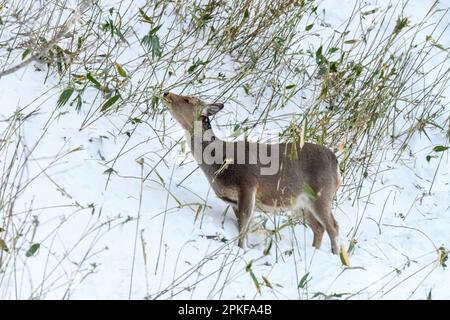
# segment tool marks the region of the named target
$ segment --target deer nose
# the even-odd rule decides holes
[[[163,97],[167,97],[169,94],[169,92],[164,92],[163,95]]]

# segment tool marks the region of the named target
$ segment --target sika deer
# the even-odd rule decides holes
[[[318,249],[321,245],[324,231],[326,230],[331,240],[331,250],[333,254],[338,254],[338,225],[331,211],[332,200],[340,184],[337,158],[331,150],[316,144],[304,143],[301,147],[300,143],[263,144],[244,141],[234,142],[223,141],[216,137],[212,131],[209,118],[225,106],[220,103],[206,103],[193,96],[182,96],[167,92],[162,96],[172,115],[183,128],[193,156],[208,179],[217,196],[231,205],[238,220],[239,232],[238,246],[244,247],[245,236],[255,207],[265,212],[280,210],[305,211],[306,220],[313,232],[313,246]],[[275,170],[269,170],[267,158],[276,166]],[[209,152],[216,161],[204,161]],[[204,135],[199,134],[198,127]]]

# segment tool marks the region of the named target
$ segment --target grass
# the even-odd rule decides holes
[[[200,95],[205,99],[225,101],[229,112],[217,117],[217,126],[231,139],[248,135],[255,140],[296,140],[300,129],[306,140],[326,145],[339,152],[340,168],[344,177],[344,184],[337,200],[338,205],[350,199],[359,210],[347,238],[356,243],[367,220],[367,211],[386,161],[402,161],[410,151],[409,143],[418,134],[427,136],[437,131],[449,141],[450,127],[447,92],[450,78],[449,49],[443,45],[448,27],[448,9],[442,9],[436,1],[421,17],[406,15],[409,1],[385,7],[368,5],[358,0],[342,26],[331,26],[318,1],[160,1],[141,1],[138,6],[124,0],[102,5],[98,2],[48,1],[44,9],[38,1],[12,1],[8,7],[1,7],[0,40],[0,79],[33,67],[45,72],[45,84],[58,87],[57,98],[45,129],[69,112],[80,116],[79,131],[87,131],[103,120],[111,124],[111,137],[120,145],[116,154],[108,156],[102,163],[105,168],[105,190],[109,191],[111,178],[139,183],[139,191],[128,297],[132,296],[136,259],[141,249],[146,257],[144,233],[140,226],[142,202],[145,186],[155,181],[167,192],[164,211],[160,213],[164,218],[156,259],[156,270],[165,273],[164,225],[173,199],[178,208],[189,207],[202,224],[209,198],[183,203],[174,192],[173,169],[169,176],[160,175],[173,165],[173,150],[180,149],[183,156],[187,153],[169,121],[160,95],[165,91]],[[49,169],[73,155],[78,150],[65,148],[34,176],[24,178],[41,139],[31,148],[24,141],[23,126],[42,110],[34,102],[3,121],[0,155],[3,160],[1,192],[0,270],[5,271],[0,276],[0,297],[20,297],[20,272],[28,263],[22,256],[35,244],[41,244],[37,252],[52,257],[52,246],[61,224],[44,241],[36,242],[35,236],[40,220],[31,202],[25,214],[17,207],[29,185],[41,178],[47,180],[70,200],[71,194],[53,179]],[[221,297],[229,281],[244,273],[259,291],[270,283],[275,296],[284,297],[271,282],[269,273],[262,278],[252,269],[234,269],[243,257],[225,243],[176,278],[176,266],[172,282],[151,293],[146,278],[148,298],[175,297],[187,290],[178,288],[188,282],[193,296],[197,285],[210,277],[218,276],[208,295],[213,298]],[[315,256],[309,257],[303,239],[299,239],[294,227],[300,222],[278,216],[269,221],[263,243],[271,245],[277,262],[289,255],[305,267],[296,270],[299,298],[345,298],[354,295],[332,292],[310,292],[307,279]],[[92,220],[87,230],[52,270],[63,269],[64,262],[83,240],[90,243],[73,276],[64,278],[68,298],[78,278],[84,279],[95,270],[85,265],[101,236],[111,224],[121,226],[120,217],[109,220]],[[140,174],[123,176],[117,167],[146,142],[158,146],[139,157]],[[33,291],[33,298],[42,298],[64,280],[51,280],[45,271],[40,291]],[[73,200],[63,205],[73,209],[71,217],[96,208]],[[428,189],[430,195],[443,158],[449,155],[447,150],[429,153],[440,158]],[[200,269],[214,258],[223,259],[216,271],[201,275]],[[293,248],[287,249],[279,245],[280,229],[288,234]],[[387,197],[381,214],[375,222],[381,234]],[[191,171],[176,186],[182,189],[195,172]],[[140,139],[138,132],[149,132],[147,139]],[[189,158],[184,157],[180,167],[189,164]]]

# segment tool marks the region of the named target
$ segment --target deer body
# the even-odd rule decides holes
[[[306,143],[302,146],[292,143],[283,143],[275,145],[269,145],[244,141],[234,142],[222,141],[213,134],[208,117],[223,108],[222,104],[206,104],[197,98],[181,96],[170,93],[165,93],[164,98],[173,116],[184,128],[193,155],[218,197],[232,206],[238,221],[239,231],[239,246],[243,247],[247,230],[253,213],[255,209],[266,212],[273,212],[282,210],[298,212],[303,209],[306,213],[306,221],[314,233],[313,246],[319,249],[325,229],[331,239],[331,250],[336,255],[338,251],[338,225],[331,212],[332,201],[340,182],[337,159],[331,150],[316,144]],[[259,151],[263,148],[270,159],[278,162],[278,170],[270,174],[262,174],[262,169],[266,164]],[[201,121],[202,132],[209,131],[210,137],[197,142],[193,133],[195,119]],[[214,147],[220,161],[213,163],[205,163],[202,158],[206,149]],[[304,190],[313,190],[313,194]]]

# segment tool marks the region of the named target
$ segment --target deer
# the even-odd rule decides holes
[[[275,144],[267,144],[246,141],[223,141],[217,137],[211,127],[210,118],[224,108],[224,104],[216,102],[207,103],[195,96],[185,96],[165,91],[162,98],[170,113],[185,131],[185,137],[191,153],[206,177],[217,197],[231,206],[237,219],[239,231],[238,244],[239,248],[245,248],[246,236],[254,210],[271,213],[281,210],[294,212],[302,215],[313,233],[313,247],[320,249],[325,230],[331,240],[331,252],[338,255],[338,244],[339,226],[332,212],[332,202],[341,182],[336,155],[328,147],[308,142],[298,141]],[[260,150],[265,150],[268,156],[278,167],[267,174],[267,158],[262,157]],[[214,162],[202,160],[207,149],[214,150],[211,155],[219,160]],[[197,132],[206,133],[199,136]]]

